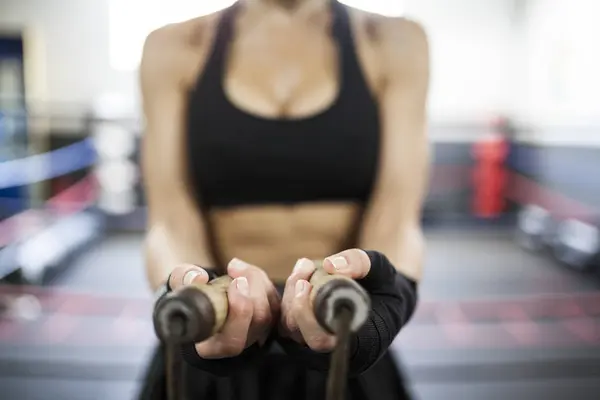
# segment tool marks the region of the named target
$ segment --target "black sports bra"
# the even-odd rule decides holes
[[[212,51],[196,86],[189,96],[187,147],[191,183],[195,188],[201,205],[208,208],[260,204],[293,204],[305,202],[350,201],[365,202],[370,195],[377,169],[380,143],[380,127],[378,106],[364,78],[356,53],[347,8],[336,1],[332,1],[333,20],[332,35],[338,46],[340,87],[336,100],[328,108],[310,117],[299,119],[269,119],[256,116],[235,107],[224,94],[223,83],[227,55],[234,32],[234,20],[239,3],[224,11],[218,25]]]

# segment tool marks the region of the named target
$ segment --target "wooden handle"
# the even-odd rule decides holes
[[[336,314],[339,310],[336,308],[343,306],[351,310],[352,314],[351,331],[357,331],[366,321],[370,312],[370,298],[367,292],[354,280],[343,275],[330,274],[322,268],[322,261],[314,261],[317,267],[310,280],[312,286],[311,299],[316,319],[323,328],[329,332],[335,334],[337,330]]]
[[[355,285],[355,281],[347,277],[340,275],[330,274],[324,269],[322,265],[322,261],[314,261],[317,268],[311,277],[310,282],[313,288],[311,295],[311,300],[314,301],[314,299],[317,294],[321,289],[332,281],[345,282],[351,285]]]
[[[168,294],[156,304],[154,315],[154,326],[158,337],[165,342],[171,344],[196,343],[204,341],[220,331],[227,318],[228,312],[228,305],[227,290],[233,279],[228,276],[222,276],[206,284],[197,284],[186,286]]]
[[[227,290],[232,281],[231,277],[226,275],[215,279],[206,284],[201,284],[192,286],[203,294],[210,303],[214,314],[214,322],[211,336],[219,332],[227,319],[228,311],[228,305]]]

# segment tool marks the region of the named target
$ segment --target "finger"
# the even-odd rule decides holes
[[[253,307],[250,295],[249,283],[246,278],[242,277],[233,280],[230,285],[228,291],[228,297],[229,307],[227,319],[220,332],[208,340],[202,343],[197,346],[198,352],[205,357],[210,357],[214,355],[221,357],[232,357],[238,355],[245,349],[249,330],[253,316]]]
[[[269,305],[273,316],[278,316],[281,311],[281,297],[273,284],[269,280],[269,284],[267,288],[266,293]]]
[[[271,319],[271,301],[275,303],[275,299],[269,299],[268,292],[272,288],[272,284],[263,270],[240,259],[233,258],[228,265],[228,274],[234,278],[239,278],[243,277],[248,280],[250,289],[249,295],[253,302],[254,314],[254,322],[262,324],[270,323]]]
[[[249,281],[251,289],[251,297],[258,300],[257,307],[261,310],[268,310],[270,314],[278,314],[280,310],[281,299],[273,284],[266,273],[261,269],[238,258],[234,258],[229,263],[227,268],[229,276],[235,278],[245,276]],[[266,304],[263,300],[265,292],[267,297]]]
[[[252,282],[250,282],[250,296],[253,303],[253,324],[269,325],[272,321],[271,305],[268,298],[267,291],[264,284],[255,284],[254,289],[252,286]]]
[[[335,345],[335,338],[324,331],[318,323],[314,315],[310,302],[310,296],[311,286],[309,282],[305,280],[297,280],[295,294],[292,305],[292,314],[304,339],[305,343],[313,350],[319,352],[327,352],[332,350]]]
[[[243,276],[247,278],[251,275],[257,278],[263,278],[267,275],[261,269],[247,262],[237,258],[233,258],[228,264],[227,269],[228,275],[233,278],[237,278]]]
[[[191,264],[183,264],[178,266],[174,269],[170,275],[169,280],[169,286],[172,290],[176,290],[181,287],[194,283],[195,284],[200,284],[207,283],[209,279],[208,273],[202,268]]]
[[[234,258],[229,263],[227,269],[229,277],[236,278],[244,277],[249,281],[250,289],[250,295],[252,296],[257,293],[261,293],[265,291],[267,283],[270,283],[266,274],[263,270],[240,259]]]
[[[300,258],[296,263],[292,272],[286,281],[285,293],[291,293],[292,298],[295,293],[296,282],[301,279],[305,280],[309,280],[316,268],[315,264],[312,260],[305,258]]]
[[[360,249],[349,249],[325,258],[323,263],[323,267],[329,274],[340,274],[353,279],[360,279],[365,277],[369,273],[371,266],[370,260],[366,252]]]
[[[295,291],[296,283],[301,279],[308,280],[316,268],[314,264],[310,259],[302,258],[297,261],[291,274],[286,281],[283,297],[281,303],[281,310],[283,317],[282,321],[285,327],[293,331],[297,329],[297,325],[291,313],[290,312],[293,299],[295,295]]]
[[[253,296],[253,315],[251,324],[253,328],[251,337],[247,337],[250,342],[258,341],[262,346],[267,339],[272,326],[272,323],[275,318],[275,314],[268,299],[267,291],[262,288],[262,290]]]

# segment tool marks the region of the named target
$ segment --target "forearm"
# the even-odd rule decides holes
[[[359,237],[359,242],[357,247],[368,250],[376,250],[386,255],[398,271],[414,281],[419,282],[422,276],[425,250],[425,240],[421,227],[417,224],[389,223],[395,219],[386,220],[382,218],[377,221],[367,221],[363,228]]]
[[[214,266],[214,261],[206,233],[199,227],[190,227],[189,223],[185,225],[185,233],[183,228],[178,229],[165,223],[156,223],[151,226],[146,235],[145,242],[146,270],[148,280],[153,290],[156,290],[160,285],[164,284],[172,270],[177,266],[185,263],[209,267]]]

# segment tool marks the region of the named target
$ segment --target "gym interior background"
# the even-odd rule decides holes
[[[429,31],[432,55],[432,82],[430,100],[430,135],[434,153],[434,166],[423,220],[428,240],[426,271],[418,313],[396,341],[415,394],[418,399],[600,399],[600,115],[600,4],[595,0],[347,0],[348,4],[383,14],[412,16],[422,22]],[[0,345],[1,399],[132,399],[144,364],[155,341],[150,319],[151,294],[145,282],[141,249],[146,212],[137,161],[142,130],[136,70],[144,36],[154,27],[217,10],[233,1],[137,0],[0,0]]]

